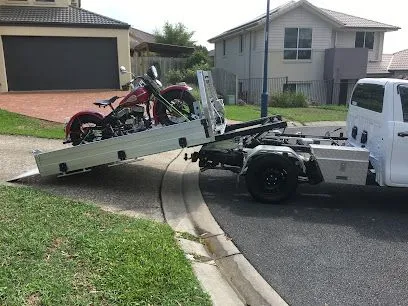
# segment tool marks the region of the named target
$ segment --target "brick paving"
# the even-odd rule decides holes
[[[0,94],[0,108],[8,111],[18,113],[29,116],[56,122],[64,122],[66,117],[70,117],[78,111],[87,110],[91,110],[100,112],[106,114],[110,112],[110,108],[99,108],[92,103],[98,100],[108,99],[116,95],[120,97],[125,96],[127,92],[125,91],[80,91],[78,92],[46,92],[24,93],[4,93]],[[116,105],[120,100],[114,103]]]

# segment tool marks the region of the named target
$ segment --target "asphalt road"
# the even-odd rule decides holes
[[[297,195],[284,205],[267,205],[254,202],[246,190],[244,179],[237,185],[235,174],[211,170],[201,174],[200,185],[205,200],[215,218],[241,251],[274,289],[291,305],[408,305],[408,191],[403,189],[395,189],[333,185],[326,184],[318,186],[301,185],[298,189]],[[320,129],[314,129],[309,132],[317,133]]]

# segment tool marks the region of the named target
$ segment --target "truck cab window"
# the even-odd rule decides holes
[[[375,112],[382,113],[383,108],[384,90],[384,86],[376,84],[370,84],[364,83],[366,84],[358,84],[355,89],[351,100],[351,104],[362,108],[370,110]]]
[[[408,87],[404,86],[400,86],[399,89],[400,96],[401,100],[402,107],[403,119],[404,122],[408,122]]]

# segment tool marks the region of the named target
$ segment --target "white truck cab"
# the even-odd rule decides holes
[[[366,148],[369,152],[369,159],[371,168],[375,171],[376,176],[375,180],[381,186],[408,187],[408,81],[397,79],[360,79],[354,89],[350,102],[347,121],[348,146]]]

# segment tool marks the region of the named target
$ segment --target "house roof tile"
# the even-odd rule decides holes
[[[387,29],[395,29],[395,30],[399,29],[398,27],[363,18],[350,15],[339,12],[334,11],[320,8],[322,11],[332,18],[338,21],[344,25],[344,27],[351,28],[366,28]]]
[[[387,31],[394,31],[399,29],[399,27],[386,24],[342,13],[320,8],[315,6],[306,0],[300,0],[298,1],[291,1],[270,11],[270,20],[272,21],[282,15],[300,6],[302,6],[319,15],[338,28],[353,28],[376,29]],[[266,20],[266,14],[264,14],[246,23],[226,31],[219,35],[210,39],[209,42],[213,43],[214,42],[225,37],[229,36],[246,29],[257,27],[264,24]]]
[[[404,70],[408,70],[408,49],[404,50],[394,53],[392,60],[388,68],[388,70],[393,71]]]
[[[393,54],[383,54],[382,59],[382,61],[369,61],[367,65],[367,74],[377,74],[375,75],[382,74],[389,74],[388,68],[393,58]]]
[[[383,54],[382,61],[376,62],[369,62],[367,68],[367,74],[389,74],[395,71],[408,71],[408,49],[391,54]]]
[[[23,6],[0,6],[0,25],[23,25],[32,24],[37,25],[60,26],[94,27],[111,28],[120,28],[127,29],[131,26],[123,22],[107,17],[76,7],[71,6],[65,7],[45,7]]]
[[[130,40],[130,44],[132,49],[138,45],[144,42],[148,42],[151,43],[155,42],[155,36],[151,34],[134,28],[130,28],[129,34]]]

